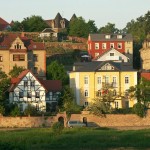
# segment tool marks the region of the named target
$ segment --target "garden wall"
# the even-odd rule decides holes
[[[148,111],[147,115],[145,118],[141,118],[136,115],[132,114],[124,114],[126,115],[120,114],[110,114],[104,117],[98,117],[88,113],[90,112],[84,112],[83,110],[82,114],[72,114],[70,120],[78,120],[83,121],[83,118],[86,117],[89,126],[92,123],[94,123],[102,127],[137,127],[150,126],[150,111]],[[58,121],[61,116],[62,118],[63,116],[65,125],[66,125],[67,120],[66,118],[66,114],[64,113],[60,113],[62,114],[57,114],[57,116],[53,116],[47,117],[48,116],[34,117],[6,117],[0,116],[0,127],[46,127],[46,126],[48,127],[52,125],[53,123]]]

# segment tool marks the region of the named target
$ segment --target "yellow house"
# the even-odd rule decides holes
[[[30,69],[36,76],[41,78],[45,78],[46,74],[46,52],[45,48],[44,43],[40,42],[35,42],[31,39],[29,39],[22,34],[11,33],[7,33],[3,34],[4,33],[0,34],[0,69],[6,73],[7,74],[12,70],[15,65],[22,67],[26,69]]]
[[[111,103],[112,108],[124,108],[133,107],[133,106],[136,102],[136,100],[128,97],[127,90],[128,90],[130,86],[134,86],[137,85],[137,71],[131,68],[133,67],[129,66],[125,66],[122,64],[108,61],[106,62],[96,62],[92,61],[94,62],[77,63],[74,65],[73,70],[70,74],[70,86],[73,90],[76,100],[77,104],[81,106],[86,106],[90,104],[88,103],[91,103],[93,99],[97,98],[98,94],[96,93],[100,92],[101,94],[104,83],[110,84],[112,86],[114,93],[117,97],[116,96],[115,102]]]

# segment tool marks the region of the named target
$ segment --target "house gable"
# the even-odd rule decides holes
[[[12,43],[10,49],[27,49],[24,45],[24,44],[20,38],[18,36]]]
[[[105,63],[105,64],[99,67],[98,70],[101,71],[99,70],[106,71],[113,71],[118,70],[115,66],[109,63]]]

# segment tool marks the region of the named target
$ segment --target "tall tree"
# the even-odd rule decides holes
[[[33,16],[25,18],[24,19],[21,23],[22,23],[24,30],[24,31],[29,32],[39,32],[48,27],[48,26],[44,20],[43,20],[41,16],[37,16],[33,15]]]
[[[106,26],[105,24],[105,26],[100,28],[98,32],[101,33],[118,33],[119,31],[120,30],[115,27],[115,24],[109,23],[108,22]]]
[[[98,30],[95,24],[95,21],[93,20],[89,20],[87,23],[88,28],[88,32],[91,33],[97,33]]]
[[[47,67],[47,79],[54,80],[61,80],[63,85],[65,85],[69,83],[69,78],[67,74],[66,70],[65,70],[63,65],[58,63],[57,61],[54,61],[50,63]]]
[[[21,23],[18,21],[14,21],[12,26],[11,27],[11,31],[23,31],[24,30],[23,27],[22,23]]]

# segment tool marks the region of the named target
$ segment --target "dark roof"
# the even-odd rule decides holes
[[[138,71],[134,69],[133,70],[132,66],[126,65],[122,63],[118,63],[110,61],[102,61],[104,62],[100,61],[94,61],[90,62],[86,62],[76,63],[74,65],[74,69],[76,69],[72,71],[77,72],[96,72],[94,71],[100,72],[104,72],[108,71],[109,72],[128,71]],[[113,66],[114,66],[115,69],[113,70],[99,70],[103,65],[107,64],[108,63]]]
[[[57,12],[57,14],[54,20],[55,22],[55,28],[61,28],[61,26],[60,21],[64,19],[62,17],[59,12],[58,14]]]
[[[41,84],[48,90],[46,91],[58,92],[56,91],[61,91],[62,89],[62,82],[59,80],[40,80]]]
[[[33,71],[28,70],[24,70],[24,72],[23,70],[17,78],[12,78],[11,81],[11,85],[8,90],[10,92],[14,90],[15,88],[29,71],[36,79],[36,80],[40,82],[43,87],[44,87],[46,91],[50,91],[54,92],[61,91],[62,89],[62,82],[59,80],[44,80],[36,78],[32,72]]]
[[[8,33],[6,34],[0,34],[0,49],[9,49],[13,41],[18,37],[21,39],[25,46],[28,50],[44,50],[45,48],[45,47],[44,43],[40,42],[35,42],[31,40],[33,39],[28,39],[27,37],[22,35],[19,33]]]
[[[132,35],[130,34],[89,34],[90,37],[92,41],[129,41],[133,40]],[[110,39],[106,39],[105,37],[106,35],[110,35]],[[120,39],[117,38],[117,35],[122,35],[122,38]]]
[[[73,14],[70,20],[71,21],[75,20],[77,18],[76,14]]]

